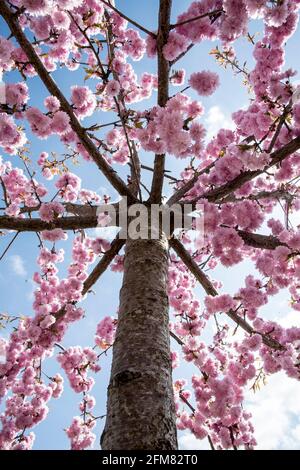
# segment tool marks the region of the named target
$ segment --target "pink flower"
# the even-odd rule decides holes
[[[112,96],[113,97],[118,95],[120,91],[120,85],[118,81],[116,80],[110,80],[107,84],[105,88],[105,90],[108,96]]]
[[[170,32],[167,44],[163,47],[163,52],[165,59],[171,61],[177,58],[180,54],[181,53],[186,51],[188,47],[190,41],[184,36],[179,34],[176,32]]]
[[[262,336],[258,334],[255,334],[245,340],[244,339],[243,345],[253,351],[259,350],[262,344]]]
[[[293,234],[290,238],[288,242],[288,244],[292,249],[296,250],[300,250],[300,231],[297,233]]]
[[[293,111],[293,115],[295,122],[297,126],[300,126],[300,104],[299,103],[295,105],[294,104]]]
[[[222,227],[216,229],[214,233],[212,243],[214,255],[220,258],[221,261],[224,266],[231,266],[238,263],[242,260],[242,248],[244,244],[241,238],[234,229]]]
[[[53,115],[51,127],[52,125],[52,130],[60,135],[61,135],[71,131],[70,123],[70,119],[68,115],[64,112],[62,111],[58,111]]]
[[[42,113],[38,108],[32,107],[27,110],[25,114],[31,127],[32,132],[39,136],[40,138],[44,138],[49,136],[51,133],[51,121],[50,117],[47,116]]]
[[[205,128],[204,127],[201,123],[197,122],[194,121],[191,125],[190,128],[190,134],[193,140],[196,141],[200,141],[205,138],[206,132]]]
[[[64,12],[60,10],[56,11],[51,15],[51,17],[55,27],[60,30],[66,30],[69,28],[70,24],[70,19],[68,15]]]
[[[75,202],[78,196],[81,184],[81,180],[74,174],[69,172],[64,174],[57,180],[57,181],[55,185],[60,191],[60,196],[67,202]]]
[[[125,34],[127,40],[125,44],[124,43],[123,51],[124,53],[129,55],[134,61],[138,61],[142,59],[143,56],[146,51],[146,41],[141,37],[139,32],[137,30],[133,29],[127,29]]]
[[[96,334],[95,339],[95,344],[100,347],[100,348],[105,349],[110,345],[112,345],[114,341],[116,330],[117,321],[111,317],[108,317],[108,316],[102,319],[97,326]]]
[[[197,91],[199,95],[208,96],[214,93],[220,83],[218,75],[216,73],[208,71],[204,71],[200,72],[196,72],[191,75],[189,80],[189,84],[193,89]]]
[[[45,14],[50,13],[50,10],[51,4],[50,0],[23,0],[23,5],[27,10],[30,13],[34,15],[41,15]]]
[[[27,102],[29,98],[28,88],[26,84],[21,82],[20,83],[12,84],[7,84],[5,89],[6,95],[6,103],[11,106],[21,106]]]
[[[124,257],[119,255],[117,255],[114,260],[112,264],[111,265],[111,270],[114,272],[123,272],[124,268]]]
[[[54,96],[49,96],[44,100],[44,104],[47,109],[51,112],[53,113],[59,110],[60,106],[60,103],[58,99]]]
[[[14,48],[14,47],[11,41],[1,36],[0,37],[0,63],[3,67],[4,66],[10,61],[12,52],[13,52]]]
[[[72,422],[69,428],[66,429],[66,433],[69,438],[71,442],[71,450],[83,450],[93,445],[96,438],[95,434],[91,432],[91,429],[95,423],[95,421],[90,420],[88,424],[84,423],[80,417],[75,417]]]
[[[71,88],[72,92],[71,99],[76,109],[76,114],[81,118],[89,116],[93,113],[95,109],[97,104],[95,95],[92,92],[88,87],[75,85]]]
[[[101,227],[107,227],[110,222],[111,222],[111,218],[109,214],[103,213],[99,213],[97,217],[98,225]]]
[[[39,211],[40,216],[43,221],[50,222],[60,215],[63,214],[64,210],[64,206],[58,202],[51,202],[49,203],[43,203]]]
[[[99,254],[103,253],[109,249],[110,248],[110,244],[108,241],[101,238],[97,238],[91,242],[91,246],[95,254]]]
[[[23,133],[19,131],[12,118],[6,114],[0,112],[0,144],[2,147],[13,148],[18,148],[22,146],[25,142],[25,137]]]
[[[62,229],[58,228],[51,230],[44,230],[41,234],[43,240],[47,240],[52,242],[56,242],[60,240],[65,240],[67,239],[67,235]]]
[[[146,52],[148,56],[148,57],[153,58],[156,56],[157,50],[157,45],[156,38],[152,37],[154,36],[147,35],[146,42]]]
[[[57,321],[53,315],[46,315],[43,320],[39,323],[40,328],[45,329],[49,328],[52,325]]]
[[[206,307],[209,313],[212,314],[218,312],[227,312],[230,310],[234,308],[236,302],[232,299],[232,297],[226,294],[222,294],[214,297],[208,296],[206,297],[205,302]]]

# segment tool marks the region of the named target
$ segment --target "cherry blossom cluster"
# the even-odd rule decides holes
[[[106,350],[107,348],[113,344],[116,332],[117,320],[107,316],[102,319],[97,326],[96,334],[95,339],[95,344],[102,349]]]
[[[206,133],[204,126],[194,119],[202,115],[204,110],[200,102],[193,101],[187,96],[183,94],[178,94],[171,98],[164,108],[156,107],[153,108],[148,118],[149,122],[146,128],[136,129],[135,133],[143,149],[147,151],[152,151],[158,154],[162,154],[166,152],[174,155],[178,158],[185,158],[192,155],[199,155],[204,146],[203,140]]]
[[[70,440],[71,446],[71,450],[83,450],[90,447],[94,444],[96,437],[92,430],[96,424],[95,418],[88,418],[85,423],[81,417],[75,416],[72,421],[71,425],[66,429],[66,434]]]
[[[40,198],[44,197],[47,193],[46,187],[33,178],[29,179],[22,169],[13,167],[10,161],[4,162],[0,156],[0,178],[5,188],[5,196],[6,207],[5,211],[7,215],[16,216],[20,214],[20,210],[23,205],[29,208],[34,208],[40,205]]]
[[[199,332],[206,324],[207,314],[223,310],[227,311],[235,305],[234,300],[225,295],[217,297],[214,305],[208,312],[201,312],[200,305],[196,300],[192,289],[193,281],[188,281],[189,275],[183,265],[174,260],[170,268],[170,281],[178,288],[173,288],[170,293],[170,300],[175,314],[178,319],[173,326],[174,330],[183,340],[182,348],[183,358],[189,362],[192,362],[201,373],[201,376],[195,375],[192,380],[194,396],[185,388],[186,380],[176,380],[174,386],[179,430],[188,429],[198,438],[203,439],[209,437],[214,447],[224,449],[243,446],[247,448],[253,448],[256,444],[253,434],[254,429],[250,421],[251,415],[243,410],[242,404],[243,396],[243,388],[248,381],[254,380],[257,373],[254,355],[249,353],[249,348],[244,347],[242,351],[236,351],[228,341],[228,325],[222,327],[218,324],[218,330],[213,340],[213,344],[209,346],[199,340]],[[258,349],[262,343],[262,336],[256,335],[243,341],[251,342],[251,349]],[[172,355],[173,367],[177,367],[179,359],[178,354]],[[196,409],[191,404],[191,399],[196,401]],[[258,345],[252,340],[258,338]],[[191,305],[195,312],[191,315]],[[198,331],[194,326],[198,323]],[[184,297],[183,292],[188,292]],[[185,410],[187,404],[189,408]]]
[[[97,353],[91,348],[82,348],[78,346],[76,347],[72,347],[59,354],[57,359],[68,378],[71,388],[77,393],[90,391],[94,384],[94,379],[91,377],[87,377],[88,371],[89,369],[97,373],[100,369],[97,363]]]
[[[19,148],[20,148],[26,143],[26,138],[24,133],[16,124],[12,117],[4,113],[0,113],[0,146],[3,147],[4,151],[10,154],[15,154]]]
[[[175,332],[182,337],[197,336],[201,333],[205,325],[205,321],[200,316],[200,304],[194,295],[193,288],[195,285],[195,281],[191,274],[188,272],[183,264],[178,262],[179,263],[172,263],[169,268],[169,284],[168,291],[170,306],[178,320],[171,326]]]
[[[288,376],[299,379],[299,328],[291,328],[285,329],[275,322],[263,320],[257,316],[260,307],[268,302],[268,295],[275,294],[279,287],[272,286],[271,282],[262,282],[252,276],[247,276],[245,285],[235,296],[224,294],[215,297],[207,296],[205,302],[205,310],[201,312],[201,306],[193,302],[193,282],[186,268],[174,258],[169,271],[171,289],[169,290],[170,302],[178,321],[171,327],[183,341],[182,349],[185,360],[192,361],[201,372],[200,376],[193,377],[194,398],[191,398],[191,393],[184,388],[185,382],[180,380],[175,383],[175,395],[177,399],[179,429],[190,429],[199,439],[208,437],[215,448],[226,448],[243,446],[251,449],[256,443],[253,437],[253,427],[249,419],[251,415],[242,409],[243,389],[246,384],[254,381],[253,388],[261,380],[265,373],[269,374],[284,370]],[[219,313],[238,311],[241,309],[253,323],[253,335],[247,336],[240,342],[230,341],[228,325],[221,326],[217,323],[219,332],[215,335],[213,345],[209,346],[199,340],[195,328],[197,321],[201,331],[210,317]],[[281,261],[281,267],[277,272],[284,271],[289,263],[287,255]],[[186,410],[182,412],[182,406],[192,409],[191,400],[196,400],[197,405],[192,414]],[[208,258],[206,265],[213,269],[216,264],[215,258]],[[285,256],[291,251],[287,248],[275,249],[274,259],[278,258],[279,250],[284,249]],[[178,366],[179,354],[172,355],[173,367]],[[203,261],[204,252],[194,256],[194,260]],[[274,349],[265,341],[269,339],[274,340]],[[296,237],[289,234],[289,239]],[[271,265],[269,273],[273,273]],[[215,282],[215,287],[219,287]]]
[[[59,398],[63,390],[63,380],[59,373],[50,378],[49,386],[42,381],[42,361],[53,354],[54,345],[62,339],[69,323],[79,320],[85,314],[81,308],[76,307],[76,303],[82,296],[83,283],[87,276],[86,269],[94,260],[99,251],[99,241],[90,239],[81,242],[80,237],[75,239],[73,250],[73,262],[69,268],[69,278],[58,280],[56,264],[64,260],[64,250],[42,248],[38,260],[41,271],[33,276],[38,287],[34,294],[35,298],[33,305],[35,317],[25,317],[21,320],[17,329],[11,334],[9,342],[1,342],[1,353],[6,359],[0,366],[1,385],[0,394],[3,398],[10,390],[13,394],[7,398],[5,412],[1,414],[2,429],[0,433],[0,448],[5,449],[30,449],[34,441],[34,433],[24,433],[47,417],[48,409],[47,403],[51,397]],[[76,428],[76,417],[67,431],[73,449],[82,449],[92,445],[95,436],[89,431],[95,426],[95,420],[91,413],[94,404],[93,399],[86,394],[94,384],[94,379],[86,376],[89,370],[96,372],[100,370],[98,363],[99,355],[91,348],[72,347],[58,354],[58,360],[66,374],[74,391],[84,393],[84,413],[89,412],[89,419],[84,420],[83,424]],[[95,342],[105,350],[113,341],[116,324],[107,317],[98,324]],[[102,239],[102,244],[108,249],[108,244]]]

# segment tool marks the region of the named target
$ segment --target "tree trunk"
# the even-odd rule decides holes
[[[110,383],[108,389],[107,418],[101,441],[102,450],[134,450],[138,449],[155,450],[171,450],[177,448],[177,441],[171,367],[167,288],[168,244],[166,238],[159,240],[127,240],[126,247],[124,277],[120,297],[120,303],[117,333],[113,349],[113,356]]]

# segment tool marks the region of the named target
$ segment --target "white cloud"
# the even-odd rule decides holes
[[[218,105],[211,107],[208,111],[207,116],[205,120],[207,131],[207,141],[210,141],[217,133],[221,128],[234,129],[234,124],[232,120],[228,115],[227,117]]]
[[[265,450],[286,450],[299,449],[300,445],[300,400],[298,400],[300,393],[300,382],[289,378],[282,372],[268,378],[267,384],[254,394],[253,391],[246,392],[244,404],[245,410],[252,412],[252,420],[255,430],[255,437],[258,444],[256,449]],[[186,450],[203,450],[210,449],[207,439],[200,440],[190,433],[185,433],[179,439],[179,449]]]
[[[191,432],[185,434],[179,438],[179,449],[182,450],[209,450],[210,448],[209,444],[207,439],[200,440],[196,438]]]
[[[295,379],[288,378],[284,371],[267,377],[267,384],[254,394],[252,390],[246,393],[245,407],[253,414],[252,422],[255,428],[255,434],[258,444],[257,448],[269,450],[274,449],[298,449],[300,445],[300,401],[297,399],[300,394],[300,382]],[[274,319],[285,328],[295,326],[300,326],[300,317],[299,312],[293,311]]]
[[[24,265],[24,261],[22,257],[18,255],[11,255],[9,259],[10,259],[10,266],[14,273],[18,276],[25,277],[27,273],[27,272]]]
[[[255,394],[250,390],[246,395],[246,401],[245,406],[252,414],[252,419],[255,429],[255,434],[258,444],[258,449],[264,449],[268,450],[275,449],[294,449],[299,448],[300,434],[300,402],[298,399],[300,392],[300,382],[289,378],[282,372],[268,378],[268,384]]]

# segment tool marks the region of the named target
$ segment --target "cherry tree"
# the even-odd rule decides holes
[[[295,71],[285,68],[285,44],[297,28],[300,0],[196,0],[172,23],[172,0],[159,0],[157,29],[153,32],[126,15],[126,1],[120,11],[112,0],[2,0],[0,14],[10,34],[0,36],[0,66],[5,84],[1,87],[0,142],[4,155],[0,160],[0,180],[2,191],[0,226],[2,242],[7,239],[2,259],[22,232],[35,232],[39,242],[38,270],[32,278],[36,286],[32,312],[19,319],[12,314],[1,314],[2,322],[16,322],[8,340],[0,341],[0,392],[5,408],[1,415],[0,445],[1,449],[31,449],[35,438],[31,429],[47,417],[49,400],[61,398],[64,380],[60,372],[49,378],[43,366],[54,354],[72,390],[80,395],[79,411],[66,430],[72,449],[86,449],[93,445],[98,418],[92,389],[107,351],[112,348],[113,353],[104,430],[101,439],[101,449],[177,449],[177,429],[190,431],[197,439],[208,439],[211,449],[253,449],[256,443],[250,414],[243,405],[244,389],[258,386],[265,376],[283,370],[288,377],[300,380],[299,355],[300,328],[285,328],[261,317],[260,311],[278,291],[289,290],[293,309],[300,311],[300,232],[290,224],[290,215],[299,211],[300,125],[300,91],[295,84]],[[142,205],[149,213],[154,205],[188,207],[204,212],[204,231],[202,244],[193,237],[196,231],[195,218],[190,228],[177,233],[174,221],[168,234],[159,225],[157,237],[99,238],[92,229],[111,223],[106,207],[119,204],[81,186],[80,161],[87,161],[91,172],[99,171],[131,208]],[[204,41],[214,41],[211,53],[222,67],[242,75],[249,90],[250,105],[233,113],[234,129],[220,129],[212,140],[205,139],[204,106],[190,97],[190,91],[210,97],[221,84],[217,73],[201,69],[191,74],[180,68],[180,60]],[[80,305],[107,269],[124,273],[117,316],[100,318],[93,344],[64,348],[63,338],[70,325],[89,316]],[[218,265],[229,268],[249,258],[254,264],[256,275],[248,274],[232,295],[223,292],[221,279],[215,280],[210,272]],[[256,65],[251,71],[241,64],[234,50],[235,40],[248,35]],[[172,369],[177,367],[180,359],[193,363],[195,372],[189,383],[182,379],[172,383]],[[157,62],[157,74],[145,72],[138,78],[132,64],[145,56]],[[38,107],[30,105],[30,97],[34,92],[33,78],[40,80],[49,95]],[[66,239],[72,244],[72,259],[66,278],[60,278],[58,264],[63,262]],[[165,171],[165,155],[184,160],[185,169],[178,175]],[[37,157],[33,149],[32,164],[25,153],[29,137],[41,139],[45,150]],[[66,93],[54,77],[58,67],[75,83]],[[258,38],[248,34],[248,24],[254,17],[260,21],[264,33]],[[65,150],[60,155],[49,152],[49,138],[55,136]],[[211,341],[203,342],[203,331],[214,321],[217,327]],[[166,182],[172,182],[172,196],[166,201]],[[276,216],[279,203],[284,208],[284,221]],[[77,85],[79,71],[85,75],[85,86]],[[151,108],[145,101],[153,95],[158,103]],[[194,289],[199,285],[204,291],[199,301]],[[104,120],[107,110],[115,116],[111,123]],[[147,186],[144,175],[151,174],[151,186]],[[9,79],[18,72],[19,83]]]

